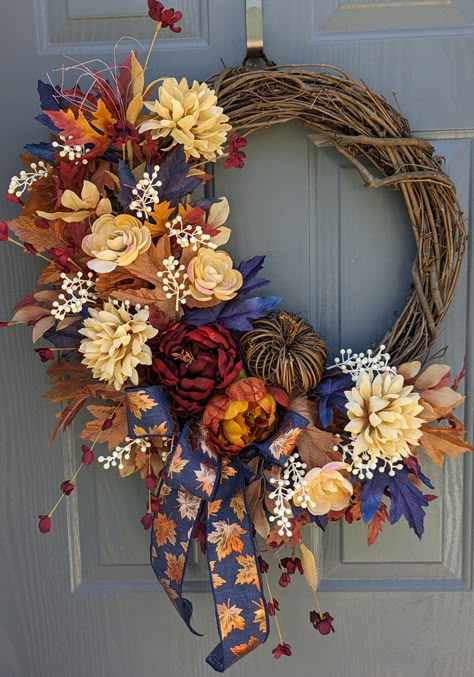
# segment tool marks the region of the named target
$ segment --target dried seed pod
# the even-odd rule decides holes
[[[325,343],[308,322],[282,311],[253,322],[254,329],[244,334],[241,339],[241,349],[248,373],[261,378],[268,384],[279,385],[289,394],[295,391],[305,392],[315,387],[320,380],[327,356],[327,347]]]

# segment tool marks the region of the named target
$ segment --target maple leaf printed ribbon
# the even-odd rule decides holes
[[[151,563],[157,577],[171,601],[191,632],[198,634],[191,625],[192,603],[183,596],[186,565],[192,548],[194,531],[198,522],[205,522],[206,551],[220,642],[206,659],[207,663],[220,673],[265,641],[269,631],[269,622],[252,531],[252,526],[245,495],[245,489],[251,473],[238,456],[223,455],[216,452],[193,434],[193,423],[185,425],[168,460],[160,493],[160,510],[154,514],[151,542]],[[257,445],[260,454],[268,461],[283,466],[295,445],[299,434],[309,423],[305,418],[293,412],[287,412],[281,417],[278,429],[268,440]],[[172,419],[164,397],[147,411],[147,427],[157,430]],[[129,436],[136,437],[134,417],[129,408]],[[159,399],[155,389],[152,399]]]

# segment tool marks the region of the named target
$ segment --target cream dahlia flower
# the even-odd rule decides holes
[[[129,378],[133,384],[138,385],[138,374],[136,368],[139,364],[149,365],[152,361],[151,349],[145,343],[159,332],[148,323],[149,313],[145,308],[132,313],[127,303],[115,304],[110,300],[104,303],[103,309],[89,309],[89,317],[84,320],[84,328],[78,331],[85,337],[81,342],[79,350],[83,355],[82,363],[92,370],[94,378],[114,385],[116,390],[120,390],[123,385]]]
[[[100,273],[110,272],[118,266],[126,266],[134,262],[139,255],[148,250],[151,244],[151,233],[148,227],[144,226],[135,216],[124,214],[116,216],[109,214],[103,214],[92,224],[91,233],[83,237],[82,248],[86,253],[94,258],[88,262],[88,267]]]
[[[314,515],[325,515],[331,510],[337,511],[342,510],[348,506],[353,492],[353,487],[351,483],[340,471],[343,470],[349,470],[350,466],[342,462],[332,462],[320,467],[315,467],[308,471],[305,476],[306,483],[303,489],[298,490],[293,497],[293,502],[298,506],[305,505],[308,511]]]
[[[190,294],[196,299],[204,302],[216,299],[227,301],[235,297],[238,289],[242,286],[243,280],[241,272],[233,268],[233,262],[230,256],[224,251],[217,251],[204,247],[198,250],[197,254],[188,265],[187,273],[191,284],[189,288]]]
[[[227,133],[232,127],[228,124],[229,117],[223,113],[223,108],[216,105],[217,97],[212,89],[208,87],[206,83],[200,83],[195,80],[190,88],[187,81],[184,77],[180,82],[173,78],[164,78],[158,93],[158,99],[151,103],[144,104],[155,116],[140,125],[140,132],[150,130],[153,138],[172,136],[173,145],[179,144],[183,145],[186,157],[202,158],[208,161],[213,161],[223,153],[222,148],[226,141]]]
[[[345,393],[348,400],[346,405],[349,421],[345,428],[351,435],[354,441],[352,451],[355,468],[358,458],[366,459],[365,465],[374,467],[378,460],[382,459],[390,464],[412,454],[411,446],[416,446],[423,433],[419,430],[424,421],[417,416],[423,409],[419,401],[419,394],[413,392],[413,386],[405,386],[403,376],[399,374],[387,373],[374,376],[372,372],[361,372],[355,387]]]

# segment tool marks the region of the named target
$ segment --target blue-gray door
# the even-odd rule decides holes
[[[0,531],[2,560],[0,584],[0,677],[145,677],[186,677],[211,675],[203,660],[216,641],[215,622],[209,596],[195,593],[196,623],[205,635],[202,640],[189,634],[154,580],[147,561],[148,537],[138,523],[143,510],[140,484],[96,468],[85,474],[47,537],[38,534],[35,516],[53,504],[61,481],[69,475],[79,448],[71,432],[49,453],[46,446],[53,421],[51,407],[40,397],[47,387],[46,377],[31,349],[29,330],[19,326],[1,332]],[[331,529],[323,541],[313,540],[321,565],[321,603],[336,619],[336,634],[322,638],[309,626],[307,589],[302,580],[277,593],[283,611],[281,624],[295,656],[275,662],[270,653],[277,636],[232,669],[231,675],[357,677],[471,677],[474,673],[472,571],[472,467],[469,459],[448,461],[442,473],[428,466],[441,499],[430,506],[426,537],[421,543],[402,525],[386,530],[370,550],[361,525]],[[334,351],[345,345],[360,348],[382,336],[407,294],[413,245],[403,203],[394,190],[365,190],[356,171],[321,138],[294,124],[259,132],[249,143],[245,170],[217,171],[216,192],[230,197],[234,257],[265,253],[273,291],[286,297],[285,308],[305,313],[328,339]],[[393,89],[414,130],[432,141],[458,187],[461,204],[468,219],[472,193],[472,140],[474,133],[474,17],[472,0],[291,0],[264,0],[265,50],[278,63],[327,63],[339,66],[389,98]],[[146,0],[22,0],[2,5],[0,28],[0,73],[2,150],[0,180],[5,189],[18,168],[17,154],[26,142],[40,139],[44,131],[32,120],[37,111],[36,80],[67,63],[65,53],[81,61],[93,58],[110,60],[114,43],[120,35],[135,35],[145,46],[154,28],[144,17]],[[227,65],[240,63],[245,55],[245,0],[182,0],[184,33],[165,37],[151,62],[150,75],[181,75],[203,79]],[[473,350],[472,287],[468,256],[459,287],[438,346],[449,345],[448,359],[456,371]],[[4,246],[0,247],[0,319],[7,318],[14,303],[32,288],[36,277],[32,258]],[[191,566],[196,585],[207,576],[198,562]],[[472,440],[472,397],[465,410]],[[13,217],[15,210],[2,206],[2,218]]]

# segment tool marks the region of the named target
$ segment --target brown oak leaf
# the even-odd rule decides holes
[[[315,467],[322,467],[326,464],[335,461],[341,461],[342,457],[340,451],[333,449],[337,445],[339,440],[331,433],[319,429],[312,425],[310,425],[302,432],[297,445],[300,457],[303,462],[307,464],[308,470]]]

